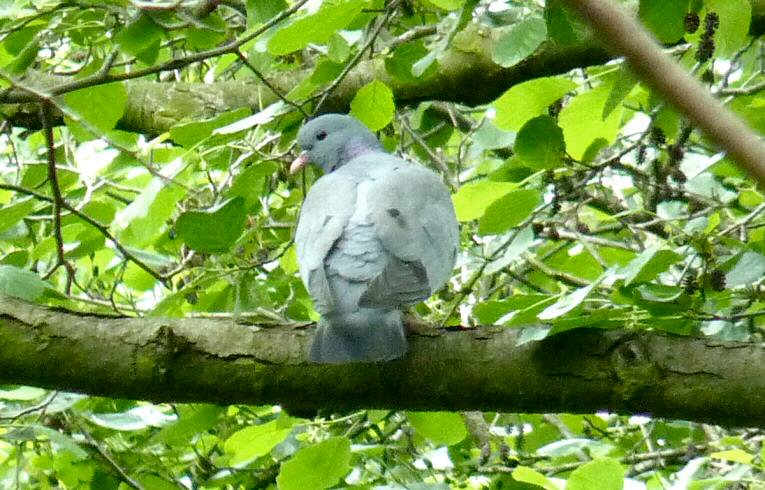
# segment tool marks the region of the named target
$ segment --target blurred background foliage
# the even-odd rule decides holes
[[[463,249],[451,284],[415,310],[423,318],[446,327],[492,324],[527,328],[529,341],[580,327],[647,329],[741,341],[762,341],[765,259],[765,203],[758,187],[625,69],[620,60],[555,73],[506,86],[495,99],[474,107],[455,103],[495,82],[489,78],[447,87],[434,99],[401,104],[399,91],[446,82],[459,65],[443,64],[451,49],[511,70],[542,50],[591,42],[589,32],[558,1],[400,0],[285,1],[8,0],[0,2],[0,154],[0,293],[79,311],[160,317],[246,316],[264,324],[318,319],[298,277],[292,234],[301,200],[318,171],[290,177],[285,168],[295,155],[294,136],[306,117],[325,108],[330,95],[371,60],[386,76],[356,85],[345,107],[379,134],[386,148],[438,170],[450,186],[462,230]],[[154,404],[0,385],[0,484],[3,488],[150,489],[200,488],[564,488],[761,488],[763,432],[605,413],[587,415],[366,411],[301,418],[274,407]],[[758,3],[744,0],[644,0],[630,5],[677,61],[758,131],[765,132],[763,46],[757,30]],[[234,97],[223,84],[243,81]],[[139,84],[148,82],[157,90],[147,96]],[[260,90],[271,93],[268,103],[258,103]]]

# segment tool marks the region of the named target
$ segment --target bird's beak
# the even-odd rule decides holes
[[[294,174],[298,172],[304,168],[309,162],[310,157],[307,152],[303,151],[292,163],[289,168],[290,174]]]

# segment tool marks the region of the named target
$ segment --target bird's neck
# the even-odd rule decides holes
[[[338,159],[342,162],[347,163],[356,158],[367,153],[378,151],[382,150],[382,146],[376,139],[373,144],[369,144],[372,142],[355,139],[355,138],[350,140],[344,145],[343,145]]]

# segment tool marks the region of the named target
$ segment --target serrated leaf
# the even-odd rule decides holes
[[[574,97],[560,112],[558,122],[563,131],[567,151],[574,159],[581,159],[590,145],[596,140],[600,138],[609,144],[613,142],[618,134],[624,108],[619,106],[612,110],[604,120],[601,116],[604,112],[605,105],[612,90],[612,84],[604,83],[594,89],[582,93]]]
[[[350,104],[351,109],[350,114],[358,119],[368,126],[373,131],[377,131],[388,125],[393,119],[395,112],[395,106],[392,92],[388,86],[378,80],[374,80],[363,87],[357,92]]]
[[[458,220],[464,222],[480,218],[492,203],[512,190],[517,189],[517,185],[510,183],[481,180],[481,181],[470,183],[462,186],[452,198]]]
[[[200,143],[212,135],[214,131],[227,126],[249,116],[251,111],[245,107],[231,111],[225,112],[207,120],[197,121],[182,122],[175,125],[170,129],[170,137],[176,143],[186,148],[191,148]]]
[[[577,14],[565,6],[565,0],[546,0],[544,15],[546,21],[548,34],[551,40],[558,44],[565,45],[573,44],[582,40],[588,35],[587,27]]]
[[[571,293],[564,296],[555,303],[546,308],[536,316],[541,320],[552,320],[566,314],[581,304],[587,297],[599,284],[601,280],[599,280],[588,286],[580,288]]]
[[[666,271],[670,266],[680,260],[682,257],[673,251],[661,248],[657,246],[644,250],[641,254],[620,270],[624,278],[624,285],[628,286],[633,283],[646,282],[652,280],[659,274]]]
[[[701,13],[702,19],[707,12],[715,12],[719,18],[719,27],[715,33],[714,38],[716,47],[714,55],[725,57],[733,55],[746,44],[749,37],[749,26],[751,22],[752,6],[748,0],[704,0],[704,8]]]
[[[448,11],[460,9],[464,4],[465,0],[424,0],[428,3],[434,6]]]
[[[133,21],[115,35],[115,41],[121,48],[124,52],[137,57],[143,62],[148,64],[153,62],[156,57],[160,42],[164,31],[160,26],[153,22],[148,14],[142,13]]]
[[[28,301],[34,302],[40,299],[47,290],[55,291],[51,284],[43,280],[35,273],[10,265],[0,265],[0,293],[1,293]]]
[[[280,490],[300,490],[311,489],[322,490],[334,486],[350,469],[351,452],[350,447],[350,441],[344,437],[334,437],[301,449],[289,460],[283,463],[277,479],[277,485]]]
[[[491,56],[493,61],[499,65],[505,67],[511,67],[522,61],[532,54],[547,37],[547,30],[545,22],[541,17],[532,16],[527,18],[505,31],[501,33],[497,40],[493,43]]]
[[[183,213],[176,222],[176,228],[178,235],[191,249],[204,253],[226,252],[236,241],[240,236],[244,229],[246,214],[245,202],[243,198],[237,197],[220,204],[208,210],[200,211],[188,211]]]
[[[518,132],[515,142],[514,149],[519,158],[530,168],[534,170],[541,170],[558,168],[562,165],[565,147],[563,132],[552,117],[546,115],[542,115],[529,120]]]
[[[13,74],[22,74],[36,59],[41,46],[39,40],[35,37],[30,40],[29,42],[14,59],[11,63],[6,66],[6,69]]]
[[[362,0],[350,0],[335,4],[326,3],[314,14],[301,18],[292,23],[281,28],[272,36],[267,45],[268,51],[274,55],[284,55],[304,48],[310,43],[323,43],[329,40],[332,35],[346,26],[360,13],[366,2]]]
[[[386,71],[391,75],[402,82],[411,83],[416,83],[421,80],[430,77],[436,73],[437,63],[432,63],[427,66],[423,73],[416,75],[413,69],[415,64],[420,60],[427,56],[430,52],[421,40],[415,41],[403,44],[397,47],[390,56],[386,57],[385,62]]]
[[[271,121],[276,117],[289,111],[289,107],[282,101],[277,101],[256,114],[246,117],[224,126],[216,128],[212,133],[223,135],[232,134],[250,129],[256,126],[265,124]]]
[[[542,196],[538,191],[531,189],[519,189],[507,193],[502,197],[496,200],[491,204],[487,208],[479,222],[479,233],[483,235],[497,234],[502,233],[523,222],[541,202]]]
[[[37,206],[37,202],[32,197],[19,200],[9,205],[3,205],[0,208],[0,232],[4,231],[9,228],[15,225],[24,218],[31,214]]]
[[[68,107],[81,118],[81,120],[88,128],[92,128],[105,133],[113,129],[118,121],[122,118],[128,99],[127,90],[123,82],[115,82],[86,88],[65,94],[64,99]]]
[[[179,415],[179,420],[164,427],[150,438],[150,443],[163,443],[171,445],[180,445],[188,443],[194,436],[200,434],[209,429],[214,425],[220,416],[225,410],[223,407],[203,404],[204,405],[181,405],[178,407]]]
[[[710,455],[711,458],[738,463],[745,464],[752,464],[755,456],[741,449],[732,449],[730,450],[720,451],[714,452]]]
[[[621,490],[624,485],[625,468],[616,460],[611,458],[601,458],[589,462],[583,465],[572,472],[567,481],[566,490],[590,490],[596,488],[600,490]]]
[[[519,466],[513,470],[512,475],[513,479],[519,482],[526,483],[549,490],[558,490],[558,487],[542,474],[531,468],[523,466]]]
[[[238,467],[243,466],[256,459],[269,453],[273,448],[284,440],[292,430],[291,425],[282,425],[279,420],[274,420],[264,424],[249,426],[234,433],[225,441],[224,448],[226,452],[230,457],[230,465]]]
[[[528,120],[545,112],[550,105],[575,88],[576,84],[572,81],[564,78],[547,77],[530,80],[511,87],[493,103],[496,113],[494,124],[501,129],[511,131],[518,131]]]
[[[639,12],[639,19],[644,23],[660,42],[669,44],[677,41],[685,34],[684,23],[684,19],[688,6],[688,0],[640,0],[638,14]]]
[[[444,444],[448,446],[456,444],[462,441],[467,434],[467,431],[463,417],[459,414],[455,412],[407,412],[407,418],[411,424],[420,435],[429,440],[439,444]]]
[[[747,251],[741,257],[736,264],[726,275],[726,286],[731,287],[742,286],[753,283],[760,280],[765,274],[765,256],[755,252]]]
[[[67,435],[51,428],[34,424],[32,427],[37,434],[48,438],[52,443],[73,454],[78,460],[82,460],[88,458],[89,454],[83,449],[72,439]]]

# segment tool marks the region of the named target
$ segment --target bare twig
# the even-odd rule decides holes
[[[73,266],[68,262],[65,256],[64,246],[64,242],[61,229],[61,210],[65,205],[60,189],[56,167],[55,148],[55,142],[53,132],[53,128],[51,119],[52,105],[49,101],[43,100],[40,104],[40,117],[43,124],[43,130],[46,142],[46,147],[48,176],[48,180],[51,187],[53,211],[53,233],[56,244],[57,259],[56,263],[53,267],[45,276],[46,280],[61,266],[65,267],[67,274],[65,289],[66,294],[71,293],[71,286],[74,274]]]

